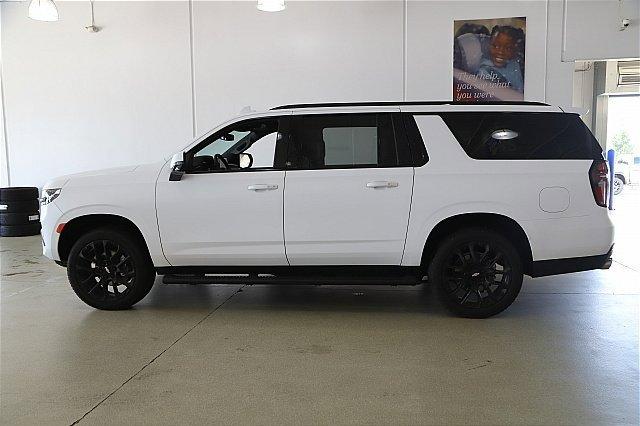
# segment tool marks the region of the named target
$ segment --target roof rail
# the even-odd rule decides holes
[[[464,102],[442,101],[400,101],[398,102],[388,101],[382,102],[346,102],[324,103],[311,103],[299,104],[281,105],[270,109],[273,110],[291,109],[312,108],[350,107],[385,106],[415,106],[448,105],[520,105],[543,106],[549,106],[549,104],[540,102],[522,101],[508,101],[486,102]]]

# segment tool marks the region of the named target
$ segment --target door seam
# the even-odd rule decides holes
[[[285,169],[284,173],[283,184],[282,208],[282,233],[283,243],[285,258],[286,261],[288,266],[291,266],[290,262],[288,258],[286,247],[285,228],[285,204],[286,188],[287,172]]]
[[[405,234],[405,239],[404,241],[402,254],[400,262],[400,266],[403,266],[404,257],[405,253],[408,236],[409,226],[411,222],[411,213],[413,202],[413,195],[415,187],[415,167],[412,167],[412,181],[410,201],[407,223]]]

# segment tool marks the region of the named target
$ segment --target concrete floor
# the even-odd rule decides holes
[[[201,286],[159,285],[134,309],[117,313],[93,310],[75,297],[66,280],[65,270],[40,256],[39,237],[0,239],[1,263],[1,424],[14,424],[266,424],[639,424],[638,287],[640,272],[616,262],[610,271],[597,271],[526,281],[518,299],[504,314],[487,320],[468,320],[449,316],[435,301],[428,287]]]

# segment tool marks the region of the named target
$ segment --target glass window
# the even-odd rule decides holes
[[[420,167],[426,164],[429,160],[424,141],[421,134],[414,117],[412,114],[404,113],[406,114],[402,114],[404,129],[406,133],[406,137],[410,147],[412,158],[412,164],[416,167]]]
[[[595,159],[602,158],[602,149],[587,127],[576,114],[555,113],[505,112],[457,112],[440,114],[443,119],[467,154],[473,159]]]
[[[278,129],[278,119],[256,119],[235,124],[221,132],[217,132],[206,140],[203,146],[199,146],[193,157],[192,172],[206,172],[222,170],[263,169],[273,168],[275,163],[276,149],[277,142],[281,139]]]
[[[310,169],[329,168],[375,167],[385,167],[396,166],[398,161],[394,134],[389,114],[340,114],[293,116],[291,129],[292,139],[289,156],[292,168]]]
[[[322,137],[325,147],[325,165],[330,166],[367,164],[377,165],[377,127],[327,127],[322,130]]]

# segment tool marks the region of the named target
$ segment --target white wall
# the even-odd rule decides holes
[[[594,62],[590,61],[579,61],[575,63],[573,86],[573,106],[587,111],[581,117],[588,127],[593,131],[594,105]]]
[[[2,3],[2,57],[4,73],[6,125],[11,185],[41,185],[51,176],[96,168],[152,161],[187,144],[195,131],[198,135],[247,106],[258,109],[294,102],[399,100],[444,100],[451,98],[453,20],[517,16],[527,16],[527,48],[526,99],[565,105],[572,104],[573,63],[562,63],[564,4],[562,0],[446,1],[391,0],[387,1],[288,1],[284,13],[257,12],[254,1],[242,2],[195,1],[95,2],[96,24],[104,29],[93,35],[83,30],[89,19],[87,3],[58,1],[61,20],[55,23],[33,22],[26,17],[28,2]],[[191,67],[191,47],[193,51],[193,71]]]
[[[95,2],[96,25],[105,27],[100,33],[90,34],[84,28],[89,22],[89,11],[87,2],[58,2],[61,21],[52,23],[38,22],[27,18],[28,2],[2,4],[2,50],[6,124],[11,184],[41,186],[51,177],[72,172],[153,161],[183,145],[191,136],[191,114],[189,50],[189,20],[187,2]]]
[[[339,2],[290,2],[284,12],[271,14],[258,11],[254,2],[194,2],[194,49],[197,125],[198,133],[204,132],[223,119],[238,113],[245,105],[257,109],[266,109],[280,104],[331,101],[368,101],[402,99],[403,83],[403,5],[400,1]]]
[[[0,187],[4,187],[9,185],[9,178],[8,174],[9,170],[7,160],[8,147],[6,141],[5,128],[4,103],[3,83],[2,72],[2,58],[0,54]],[[2,8],[0,8],[0,52],[1,54],[2,36]]]

